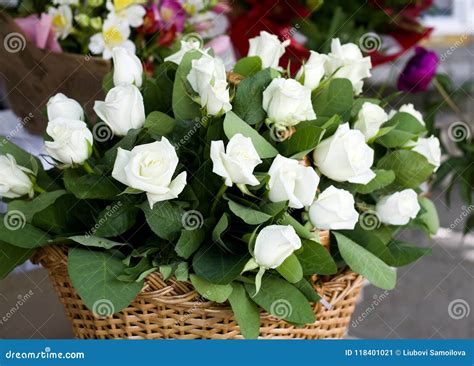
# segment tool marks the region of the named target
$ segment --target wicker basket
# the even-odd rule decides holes
[[[47,120],[42,116],[46,104],[50,97],[59,92],[77,100],[83,107],[90,118],[94,117],[92,108],[95,100],[102,100],[104,97],[102,89],[102,80],[104,76],[111,68],[110,62],[102,59],[85,55],[62,53],[56,53],[38,48],[23,35],[20,29],[11,17],[4,13],[0,12],[0,40],[3,44],[0,48],[0,79],[4,79],[5,95],[10,107],[21,120],[23,125],[31,132],[43,134]]]
[[[188,282],[179,282],[174,279],[165,282],[156,272],[146,278],[144,288],[130,306],[113,316],[99,320],[85,305],[73,287],[67,271],[67,248],[55,246],[40,248],[34,256],[33,261],[42,264],[49,272],[50,277],[71,322],[75,336],[80,339],[243,339],[230,306],[213,303],[203,299]],[[345,336],[364,277],[346,269],[336,275],[319,278],[313,277],[314,286],[318,293],[332,305],[332,309],[326,309],[320,302],[312,305],[317,318],[316,322],[299,328],[278,319],[265,312],[261,312],[261,324],[260,337],[267,339],[284,339],[295,338],[308,339],[341,338]],[[328,244],[329,237],[328,232],[322,232],[321,241]]]

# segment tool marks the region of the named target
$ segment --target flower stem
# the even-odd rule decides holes
[[[228,188],[226,184],[224,183],[221,187],[214,199],[211,209],[211,215],[214,216],[215,211],[217,207],[217,205],[219,201],[222,197]]]
[[[46,190],[40,187],[36,184],[34,184],[34,188],[33,186],[34,191],[41,194],[42,193],[46,192]]]
[[[90,165],[88,162],[84,162],[82,166],[87,173],[90,174],[94,174],[94,170]]]
[[[450,96],[441,84],[436,78],[433,78],[432,82],[444,100],[448,105],[455,113],[461,121],[467,121],[467,120],[463,114],[463,113],[451,98]]]

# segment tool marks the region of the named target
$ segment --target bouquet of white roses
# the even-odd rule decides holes
[[[232,73],[226,74],[223,62],[209,50],[184,50],[156,70],[155,77],[143,81],[139,59],[122,49],[116,50],[113,84],[103,101],[97,101],[94,109],[100,121],[93,125],[84,120],[81,105],[62,95],[53,97],[47,105],[48,123],[44,157],[55,167],[45,171],[36,159],[4,139],[0,147],[0,194],[8,204],[8,212],[0,219],[1,276],[28,258],[35,248],[48,245],[65,245],[69,248],[68,269],[74,287],[90,310],[98,300],[108,299],[116,313],[128,305],[142,289],[144,278],[158,270],[165,280],[173,276],[180,281],[190,281],[203,298],[222,303],[229,300],[245,337],[257,337],[260,307],[277,316],[271,304],[283,298],[294,310],[283,315],[285,322],[300,325],[316,321],[311,303],[321,299],[308,280],[313,275],[331,275],[348,266],[382,289],[394,289],[396,279],[395,267],[409,264],[430,251],[396,239],[399,230],[410,226],[434,234],[437,229],[437,214],[432,201],[422,196],[419,188],[439,166],[440,154],[437,139],[427,136],[422,116],[409,105],[386,114],[384,101],[361,97],[364,78],[370,77],[371,59],[363,57],[357,46],[333,40],[331,52],[326,55],[314,53],[293,79],[277,65],[287,45],[268,33],[251,40],[251,55],[238,61]],[[331,247],[329,251],[319,243],[319,230],[331,230]]]

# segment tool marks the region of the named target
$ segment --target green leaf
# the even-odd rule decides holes
[[[318,145],[324,134],[325,130],[317,126],[311,121],[299,123],[296,128],[296,132],[289,138],[278,145],[278,149],[282,155],[288,157],[301,158],[306,155]],[[333,119],[338,119],[338,116],[334,116]]]
[[[405,242],[397,240],[393,240],[388,244],[388,248],[390,252],[393,259],[391,262],[387,263],[391,266],[398,267],[404,266],[416,261],[420,258],[425,255],[431,254],[431,248],[425,248],[417,247]]]
[[[66,189],[79,199],[93,199],[114,200],[121,192],[121,184],[113,179],[112,177],[94,174],[86,174],[78,169],[65,169],[63,177]]]
[[[209,300],[221,303],[225,302],[232,293],[232,286],[229,284],[224,285],[214,284],[207,281],[194,274],[191,274],[190,277],[192,284],[201,295]]]
[[[200,105],[193,100],[191,96],[194,92],[189,84],[187,77],[192,67],[192,61],[203,57],[202,51],[192,51],[185,54],[176,72],[173,90],[172,102],[174,115],[176,119],[183,120],[191,120],[201,115],[201,110]]]
[[[373,179],[366,184],[365,185],[361,184],[356,184],[356,192],[362,194],[368,194],[383,188],[391,184],[395,179],[395,173],[390,170],[386,170],[378,169],[373,172],[377,175]]]
[[[395,175],[395,181],[386,189],[397,190],[407,188],[417,188],[431,176],[434,166],[428,163],[428,160],[423,156],[415,152],[407,150],[396,150],[386,155],[378,162],[377,166],[379,169],[392,170]]]
[[[233,214],[240,218],[246,223],[250,225],[258,225],[263,223],[267,221],[273,217],[267,214],[239,204],[231,200],[228,201],[229,208]]]
[[[131,203],[122,203],[122,201],[118,201],[113,204],[105,208],[99,215],[96,221],[96,225],[94,227],[96,236],[107,237],[113,237],[121,235],[133,227],[136,222],[139,209]]]
[[[12,245],[0,241],[0,280],[5,278],[12,270],[23,263],[30,258],[34,250],[22,248]]]
[[[238,277],[242,271],[250,257],[249,253],[234,254],[227,252],[225,252],[216,244],[208,246],[202,246],[198,251],[193,258],[193,268],[196,274],[209,282],[217,284],[228,284]]]
[[[236,63],[234,67],[233,72],[241,75],[246,77],[250,77],[254,75],[258,72],[262,70],[262,62],[260,56],[251,56],[242,58]]]
[[[317,292],[316,291],[314,287],[307,279],[303,278],[298,282],[295,285],[305,296],[308,300],[309,301],[314,303],[318,302],[321,298]]]
[[[85,236],[72,236],[68,238],[72,240],[75,242],[88,247],[91,247],[107,249],[111,249],[115,247],[119,247],[124,245],[125,244],[94,236],[89,236],[83,235]]]
[[[330,254],[328,250],[324,248],[321,244],[316,242],[312,240],[303,240],[302,250],[298,251],[296,255],[298,258],[303,270],[303,275],[311,275],[315,274],[328,275],[335,274],[337,271],[337,266]]]
[[[255,285],[246,283],[245,286],[247,292],[254,301],[269,313],[279,318],[295,324],[305,324],[315,322],[315,315],[310,304],[304,295],[293,285],[282,279],[275,276],[267,276],[263,278],[260,291],[256,294]]]
[[[251,138],[253,144],[259,155],[262,159],[275,157],[279,152],[262,136],[253,128],[248,124],[238,117],[234,112],[231,111],[226,114],[224,121],[224,130],[227,138],[231,139],[234,135],[239,133],[246,137]]]
[[[376,139],[376,142],[388,148],[402,147],[409,141],[419,136],[426,131],[425,127],[415,117],[408,113],[402,112],[398,112],[387,122],[383,124],[383,128],[394,127],[389,132]]]
[[[354,271],[364,276],[374,285],[383,289],[390,290],[394,288],[396,283],[396,272],[380,259],[373,254],[342,234],[335,232],[334,235],[336,238],[339,250],[342,257],[349,267]]]
[[[343,121],[349,118],[353,102],[353,90],[352,83],[346,79],[333,79],[330,83],[328,87],[318,94],[313,93],[312,97],[313,107],[317,117],[331,117],[336,114],[342,117]]]
[[[436,207],[432,201],[425,197],[419,197],[419,201],[420,205],[423,210],[423,212],[418,216],[417,221],[420,221],[427,229],[430,234],[435,235],[438,230],[440,225],[437,211]]]
[[[133,301],[141,290],[143,286],[143,281],[126,283],[119,280],[119,276],[122,275],[127,267],[119,258],[114,256],[107,252],[92,251],[91,249],[74,248],[69,250],[68,263],[68,272],[75,290],[76,290],[87,307],[99,317],[106,317],[121,311]]]
[[[114,87],[113,78],[113,71],[108,71],[104,76],[102,80],[102,89],[105,95],[106,94],[107,94],[109,90],[113,88]]]
[[[237,88],[236,94],[233,103],[233,112],[250,125],[254,125],[264,121],[267,115],[262,106],[263,98],[263,92],[270,83],[273,78],[277,76],[276,72],[269,69],[267,69],[257,72],[256,74],[241,81]]]
[[[187,259],[197,250],[204,240],[205,236],[205,232],[201,228],[196,230],[183,230],[177,243],[175,247],[176,252],[181,258]]]
[[[31,201],[19,200],[12,201],[8,205],[9,211],[18,211],[22,212],[25,217],[27,222],[31,222],[35,214],[42,211],[47,208],[51,205],[60,197],[67,193],[64,189],[52,192],[44,192],[37,196]]]
[[[178,264],[174,273],[177,280],[183,282],[188,281],[189,273],[189,266],[187,262],[182,262]]]
[[[158,111],[154,111],[149,114],[146,118],[144,126],[148,131],[151,137],[158,141],[163,136],[165,136],[172,132],[175,126],[175,120],[166,114]]]
[[[180,233],[183,227],[182,220],[183,220],[184,210],[176,204],[169,201],[157,202],[153,207],[153,209],[150,208],[148,201],[145,201],[140,207],[145,215],[146,221],[154,233],[160,238],[171,241],[176,239]]]
[[[296,283],[300,281],[303,277],[303,270],[301,265],[296,255],[292,254],[286,258],[284,262],[276,269],[281,276],[291,283]]]
[[[259,309],[255,303],[248,296],[243,285],[237,282],[233,282],[232,285],[233,290],[228,299],[230,303],[242,335],[247,339],[257,339],[260,331],[260,314]]]
[[[27,249],[31,249],[47,245],[51,238],[48,233],[41,230],[26,222],[24,215],[18,211],[10,211],[4,215],[0,215],[0,237],[2,241],[15,246]]]
[[[220,245],[223,249],[231,251],[231,250],[224,240],[222,238],[229,226],[229,215],[226,213],[224,213],[219,220],[215,226],[212,232],[212,240]]]

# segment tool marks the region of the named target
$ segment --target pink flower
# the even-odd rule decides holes
[[[170,29],[173,25],[176,27],[176,31],[180,33],[184,30],[184,26],[186,18],[185,12],[178,0],[162,0],[159,10],[160,12],[160,18],[162,25],[165,29]]]
[[[56,52],[63,52],[57,40],[57,38],[52,26],[52,18],[50,15],[43,13],[40,17],[33,15],[23,18],[14,19],[16,23],[25,34],[29,40],[33,42],[38,48],[49,50]]]

